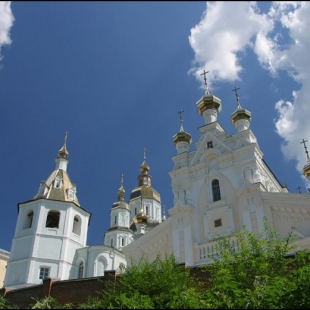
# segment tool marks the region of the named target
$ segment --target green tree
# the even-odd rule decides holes
[[[124,268],[115,283],[111,282],[105,285],[102,292],[102,298],[90,298],[88,302],[80,305],[79,308],[90,309],[100,308],[115,309],[184,309],[192,308],[193,309],[205,308],[205,303],[203,299],[203,292],[201,283],[195,277],[190,275],[190,270],[183,265],[179,264],[174,256],[170,255],[162,259],[158,256],[153,262],[149,262],[146,258],[142,259],[137,263],[133,263],[130,267]]]
[[[245,229],[239,232],[233,237],[225,238],[218,241],[216,247],[216,254],[211,255],[213,263],[206,267],[210,273],[210,279],[211,285],[210,289],[206,291],[206,298],[211,308],[231,309],[242,308],[260,309],[293,308],[309,308],[310,294],[310,269],[307,261],[309,254],[307,251],[299,253],[294,258],[287,258],[286,255],[297,245],[292,242],[293,230],[285,239],[281,238],[277,230],[271,227],[265,219],[264,224],[264,230],[257,234],[251,233]]]
[[[29,305],[28,309],[72,309],[72,304],[70,303],[66,303],[63,305],[57,301],[57,299],[51,296],[46,296],[46,297],[38,299],[34,298],[34,302],[33,303]]]

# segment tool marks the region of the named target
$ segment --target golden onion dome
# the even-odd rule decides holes
[[[130,206],[124,201],[116,201],[118,202],[114,202],[112,206],[112,210],[114,208],[121,208],[129,210],[131,210]]]
[[[121,177],[121,185],[118,191],[118,195],[117,197],[118,201],[113,203],[112,208],[117,208],[117,207],[129,210],[131,209],[129,205],[125,201],[125,190],[123,186],[123,174]]]
[[[308,161],[304,167],[303,168],[303,173],[305,177],[309,180],[310,180],[310,162],[308,159]]]
[[[233,125],[234,124],[239,120],[243,119],[246,120],[251,121],[251,112],[247,110],[242,108],[240,102],[240,98],[239,98],[237,90],[241,89],[235,87],[232,91],[236,92],[235,93],[237,104],[237,109],[231,116]]]
[[[191,144],[192,140],[191,135],[188,133],[184,131],[183,124],[183,120],[182,113],[185,111],[181,110],[177,113],[180,114],[180,128],[179,132],[175,135],[173,136],[173,140],[176,145],[179,142],[186,142],[190,144]]]
[[[146,223],[148,218],[148,216],[144,213],[145,212],[141,209],[139,213],[134,217],[133,221],[136,223]]]
[[[145,198],[154,199],[160,203],[161,203],[161,201],[160,194],[153,188],[149,186],[142,185],[133,189],[130,196],[130,200],[133,200],[138,198],[143,199]]]
[[[247,110],[242,108],[238,108],[231,116],[232,120],[232,122],[234,125],[236,121],[243,119],[250,121],[251,119],[251,112],[250,112]]]
[[[67,136],[68,138],[68,132],[66,132],[65,135],[64,143],[62,147],[58,152],[58,157],[56,158],[63,158],[67,159],[69,153],[68,152],[66,146]]]

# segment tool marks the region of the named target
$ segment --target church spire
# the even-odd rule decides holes
[[[183,152],[187,152],[188,151],[192,141],[191,135],[188,133],[184,131],[183,124],[183,120],[182,113],[184,112],[182,109],[177,113],[180,114],[180,131],[172,137],[178,153],[179,154]]]
[[[125,191],[123,185],[123,173],[121,176],[121,185],[118,191],[118,201],[124,201],[125,197]]]
[[[148,173],[148,172],[150,169],[146,161],[146,149],[145,147],[143,151],[144,153],[144,159],[140,167],[140,171],[141,173],[138,177],[139,182],[139,186],[145,185],[150,187],[151,185],[151,177]]]
[[[200,115],[204,118],[206,124],[208,124],[217,121],[217,118],[218,114],[221,110],[221,100],[215,96],[211,94],[210,93],[208,87],[206,75],[209,71],[205,71],[200,75],[204,75],[205,89],[205,94],[196,104],[196,106]]]
[[[64,141],[64,143],[60,150],[58,151],[58,155],[56,159],[55,158],[56,164],[56,169],[61,169],[65,171],[67,170],[68,158],[68,153],[66,145],[68,136],[68,130],[65,134]]]
[[[235,87],[232,91],[236,92],[235,93],[237,104],[237,109],[231,116],[232,122],[237,130],[238,130],[238,132],[246,130],[250,127],[251,116],[251,112],[247,110],[242,108],[240,103],[240,99],[237,91],[241,88],[237,88]]]

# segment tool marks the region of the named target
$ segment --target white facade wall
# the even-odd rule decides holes
[[[72,203],[40,199],[24,203],[19,205],[19,211],[15,233],[11,249],[12,254],[8,262],[7,273],[4,283],[5,287],[20,285],[28,285],[39,284],[43,281],[39,278],[40,268],[43,267],[50,268],[50,277],[57,278],[63,280],[69,278],[76,250],[86,245],[87,232],[89,217],[89,213]],[[56,211],[60,213],[58,228],[52,228],[46,227],[46,221],[49,211]],[[30,211],[33,212],[31,228],[28,215]],[[74,218],[79,219],[78,226],[74,226]]]

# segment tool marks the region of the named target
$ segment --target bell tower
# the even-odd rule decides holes
[[[12,242],[11,253],[8,263],[4,284],[5,288],[11,287],[16,288],[40,284],[45,278],[56,278],[62,280],[71,278],[71,271],[74,257],[76,250],[86,246],[87,234],[90,217],[90,213],[81,207],[76,194],[77,190],[76,185],[71,182],[67,172],[68,158],[68,153],[66,145],[67,141],[67,134],[66,132],[63,146],[59,151],[56,160],[56,166],[54,171],[50,175],[46,181],[41,181],[38,191],[32,199],[18,204],[18,214],[14,237]]]

